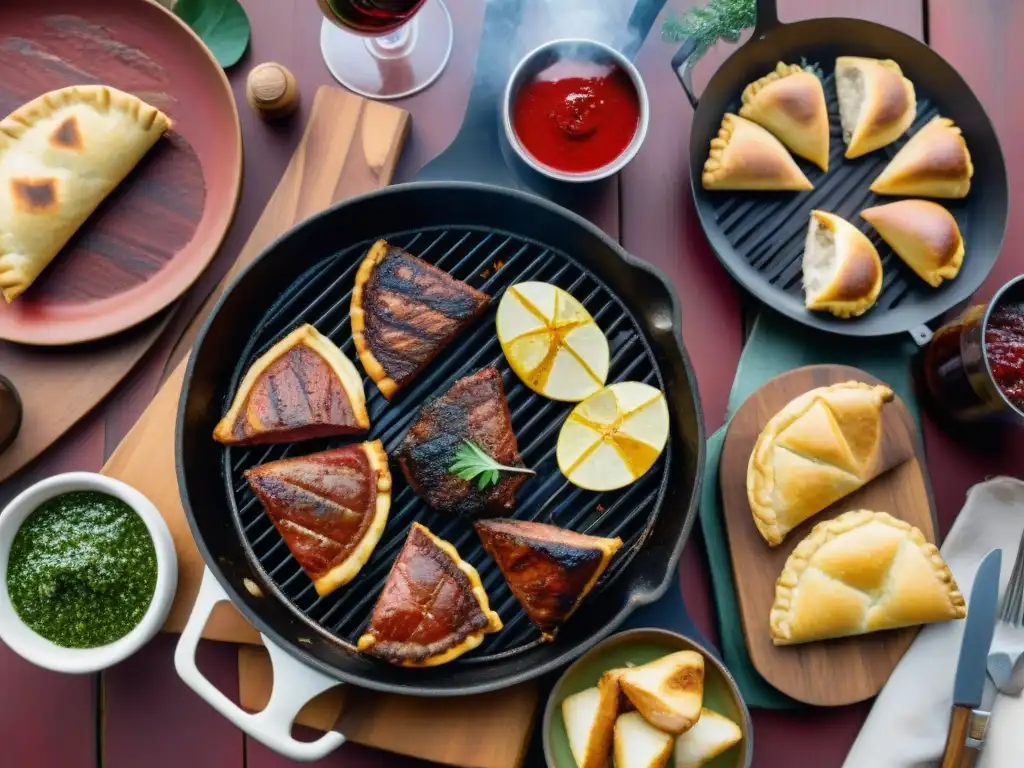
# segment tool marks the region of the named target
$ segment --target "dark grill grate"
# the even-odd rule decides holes
[[[831,129],[829,170],[827,174],[801,158],[795,158],[815,187],[813,191],[796,193],[705,193],[712,207],[715,223],[736,253],[759,273],[760,277],[781,294],[779,300],[799,301],[798,311],[802,311],[803,293],[801,264],[810,211],[816,209],[838,214],[867,234],[880,254],[884,270],[883,287],[876,304],[870,311],[871,316],[886,312],[915,297],[929,299],[936,292],[902,262],[859,214],[865,208],[894,201],[899,198],[876,195],[869,190],[870,185],[910,136],[940,113],[933,102],[918,92],[917,117],[908,132],[897,142],[860,158],[848,160],[844,157],[846,146],[842,139],[834,77],[831,72],[823,80]],[[966,243],[970,241],[966,200],[938,200],[954,215]],[[738,99],[727,110],[738,114],[740,104]]]
[[[380,439],[391,456],[426,400],[446,390],[457,379],[483,367],[494,366],[500,370],[523,461],[538,472],[519,492],[516,518],[540,521],[599,536],[622,536],[624,546],[587,602],[599,600],[598,592],[624,569],[643,541],[665,494],[672,445],[650,472],[634,484],[616,492],[594,493],[574,487],[559,473],[554,453],[558,430],[574,404],[550,401],[525,388],[507,365],[494,331],[494,313],[505,287],[526,280],[545,280],[568,290],[585,305],[609,339],[612,356],[608,381],[640,380],[664,390],[663,379],[638,323],[612,292],[570,256],[536,242],[499,231],[465,227],[396,232],[380,236],[447,271],[493,297],[489,310],[390,404],[367,376],[363,378],[372,427],[368,439]],[[327,597],[319,597],[243,478],[243,470],[273,460],[315,452],[352,441],[337,438],[282,445],[224,449],[226,492],[249,555],[289,605],[305,620],[345,643],[353,644],[365,627],[378,595],[414,519],[455,545],[461,556],[478,569],[492,604],[506,626],[457,663],[473,664],[520,652],[540,642],[540,636],[520,608],[492,559],[484,552],[470,523],[431,510],[407,485],[396,463],[392,462],[393,491],[391,510],[385,534],[356,579]],[[357,361],[350,330],[349,306],[355,272],[372,239],[351,246],[322,261],[289,287],[261,321],[227,391],[230,398],[251,362],[291,329],[307,321],[331,338],[353,361]]]

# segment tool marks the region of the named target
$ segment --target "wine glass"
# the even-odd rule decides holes
[[[374,99],[397,99],[416,93],[430,85],[442,72],[450,56],[453,40],[452,21],[443,0],[316,0],[325,17],[321,29],[321,51],[328,69],[339,82],[353,92]]]

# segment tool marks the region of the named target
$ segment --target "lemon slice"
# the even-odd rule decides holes
[[[497,334],[505,356],[514,372],[530,389],[550,399],[577,403],[600,389],[605,383],[609,366],[609,348],[607,339],[582,304],[563,289],[548,283],[531,281],[509,286],[497,309],[496,324]]]
[[[577,405],[563,424],[557,442],[556,454],[560,470],[572,483],[587,490],[604,491],[620,488],[634,482],[651,468],[664,449],[669,434],[669,414],[664,394],[655,387],[639,382],[620,382],[601,389]]]

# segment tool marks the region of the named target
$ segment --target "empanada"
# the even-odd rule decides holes
[[[802,262],[805,305],[808,309],[827,311],[840,318],[847,318],[863,314],[876,302],[881,289],[883,273],[880,257],[871,241],[857,228],[839,216],[812,209]]]
[[[969,151],[960,129],[948,118],[936,117],[910,138],[871,185],[870,190],[881,195],[898,195],[953,199],[966,197],[969,191],[974,170]]]
[[[876,631],[964,618],[966,614],[965,600],[935,545],[927,541],[920,530],[883,512],[861,510],[847,512],[836,518],[818,524],[790,555],[776,583],[775,601],[770,612],[770,634],[775,645],[788,645],[830,638],[864,634]]]
[[[827,172],[829,156],[829,122],[826,101],[822,84],[818,77],[798,65],[779,62],[775,70],[748,85],[742,93],[742,106],[738,114],[765,127],[796,155],[808,159]]]
[[[172,124],[164,113],[132,95],[101,85],[80,85],[49,92],[18,108],[0,123],[0,287],[8,304],[26,290],[106,197],[115,189]]]
[[[791,401],[768,422],[760,434],[749,459],[746,483],[748,500],[756,527],[771,547],[780,544],[789,531],[836,501],[863,486],[878,474],[880,450],[883,438],[882,407],[894,398],[894,392],[886,386],[850,381],[811,390]]]
[[[862,211],[861,216],[871,224],[899,257],[932,287],[938,287],[944,279],[954,279],[960,270],[965,252],[965,245],[955,218],[943,206],[929,201],[910,199],[874,207]]]
[[[783,144],[764,128],[735,114],[727,113],[723,118],[718,135],[710,142],[710,153],[703,170],[702,181],[704,188],[714,190],[811,190],[813,186],[790,155]]]
[[[899,138],[911,125],[916,114],[916,98],[913,83],[904,76],[896,61],[845,56],[836,58],[835,78],[843,137],[848,146],[844,157],[856,158],[889,144]]]

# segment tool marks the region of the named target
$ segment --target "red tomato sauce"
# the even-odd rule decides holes
[[[985,348],[993,378],[1008,399],[1019,408],[1024,410],[1024,304],[997,308],[990,316],[985,333]]]
[[[628,147],[638,128],[640,112],[639,98],[629,76],[618,65],[562,59],[542,71],[520,89],[513,105],[513,126],[517,137],[528,153],[541,163],[559,171],[576,173],[596,170],[612,162]]]

